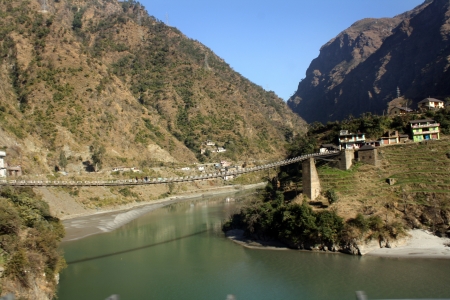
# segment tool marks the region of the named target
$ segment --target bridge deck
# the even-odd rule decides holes
[[[319,153],[309,154],[268,164],[249,168],[244,168],[240,170],[227,172],[219,172],[201,175],[180,177],[162,178],[150,178],[147,180],[142,179],[114,180],[79,181],[59,181],[61,180],[54,181],[32,180],[0,180],[0,186],[31,186],[35,187],[42,186],[46,186],[50,187],[55,186],[134,186],[138,185],[161,184],[180,182],[190,182],[200,180],[205,180],[215,178],[221,178],[228,176],[238,175],[265,170],[295,163],[311,158],[333,156],[339,153],[339,151],[330,151],[323,153]]]

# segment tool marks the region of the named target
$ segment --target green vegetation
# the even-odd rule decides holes
[[[331,247],[340,241],[340,236],[344,227],[343,219],[334,212],[325,210],[317,212],[305,201],[300,204],[284,200],[284,195],[283,191],[277,189],[269,182],[266,187],[266,191],[262,199],[255,200],[248,205],[243,207],[240,213],[233,215],[231,220],[224,224],[224,230],[236,228],[244,228],[247,234],[262,240],[269,238],[276,238],[283,241],[292,247],[306,249],[313,248],[320,244],[325,244]]]
[[[138,198],[138,195],[130,190],[130,188],[126,187],[125,188],[119,189],[118,192],[125,197],[133,197]]]
[[[379,215],[365,217],[360,213],[355,218],[351,218],[346,221],[336,213],[336,209],[320,210],[315,209],[304,199],[301,204],[285,199],[285,192],[276,188],[269,182],[266,187],[266,191],[262,197],[243,207],[239,213],[233,215],[223,226],[224,231],[238,228],[245,230],[245,234],[251,238],[259,240],[278,239],[293,248],[308,249],[344,249],[349,245],[353,245],[358,239],[366,240],[389,241],[405,234],[404,224],[399,221],[384,222]],[[331,204],[337,202],[337,196],[334,190],[328,190],[326,193]]]
[[[97,144],[99,143],[93,143],[95,144],[90,146],[90,150],[92,154],[91,157],[93,162],[94,168],[94,169],[96,172],[100,169],[102,168],[102,163],[103,165],[104,158],[106,151],[105,147],[102,145]]]
[[[310,125],[307,137],[298,137],[291,146],[291,152],[296,153],[296,152],[309,153],[309,149],[313,148],[317,149],[320,143],[333,143],[337,144],[337,137],[340,130],[347,130],[354,133],[359,132],[365,133],[367,139],[377,139],[383,135],[387,130],[398,130],[400,133],[409,134],[410,130],[409,121],[419,119],[423,119],[427,118],[432,119],[440,123],[442,134],[450,134],[450,108],[433,111],[429,111],[419,114],[408,114],[394,117],[388,116],[380,116],[369,113],[365,113],[359,118],[355,118],[350,116],[342,121],[329,122],[324,125],[319,122],[315,122]]]
[[[445,236],[450,228],[450,224],[447,217],[450,212],[450,180],[448,179],[450,163],[448,151],[450,143],[445,136],[441,141],[426,141],[419,143],[410,143],[378,148],[378,155],[382,161],[378,167],[354,162],[352,168],[345,171],[333,168],[334,161],[317,161],[316,165],[324,194],[315,201],[308,201],[298,196],[302,192],[301,181],[301,163],[281,167],[277,175],[267,186],[264,197],[245,206],[224,225],[224,230],[237,228],[244,229],[247,236],[258,240],[277,239],[294,248],[315,249],[339,249],[346,252],[357,253],[357,245],[365,241],[374,240],[386,245],[399,237],[404,236],[407,228],[426,228],[439,235]],[[312,124],[309,133],[303,137],[295,137],[290,147],[290,157],[315,152],[320,144],[333,142],[341,128],[354,132],[367,132],[374,137],[379,137],[384,131],[396,129],[407,133],[409,120],[421,118],[431,118],[441,123],[444,133],[448,128],[446,122],[450,115],[447,109],[416,116],[405,116],[392,118],[367,115],[360,119],[355,119],[323,125],[318,123]],[[386,182],[387,178],[395,179],[395,183],[391,185]]]
[[[328,200],[330,204],[336,203],[339,199],[339,197],[337,195],[335,190],[333,189],[329,189],[325,192],[325,196]]]
[[[0,280],[0,291],[7,281],[17,282],[22,288],[28,288],[37,283],[46,286],[49,292],[49,298],[53,297],[56,287],[56,281],[55,277],[65,265],[64,260],[58,250],[59,243],[64,235],[64,229],[59,220],[50,216],[48,204],[41,200],[30,188],[0,188],[0,264],[4,264],[5,274]]]
[[[63,150],[61,150],[59,158],[59,162],[60,168],[61,166],[64,171],[68,163],[67,156],[66,158],[65,151]]]

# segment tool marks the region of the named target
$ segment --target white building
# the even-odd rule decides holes
[[[0,151],[0,177],[6,177],[7,172],[6,163],[5,164],[4,159],[6,156],[6,152],[4,151]]]

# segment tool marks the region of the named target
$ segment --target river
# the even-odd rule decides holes
[[[148,299],[211,299],[226,300],[228,295],[234,295],[236,300],[253,299],[310,299],[355,299],[355,291],[363,290],[372,299],[415,298],[450,298],[450,260],[426,259],[399,259],[371,257],[362,257],[330,253],[318,253],[288,250],[267,250],[247,249],[225,238],[220,229],[223,221],[241,206],[241,199],[251,197],[235,195],[236,201],[227,202],[224,196],[172,204],[149,212],[113,231],[90,236],[79,240],[65,242],[61,245],[69,266],[61,272],[58,294],[58,300],[104,299],[113,294],[119,295],[121,300]]]

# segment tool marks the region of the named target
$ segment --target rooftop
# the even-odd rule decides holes
[[[418,120],[414,120],[409,122],[409,123],[414,124],[418,123],[431,122],[435,123],[435,120],[429,119],[422,119]]]
[[[411,108],[405,107],[396,106],[394,107],[404,111],[409,112],[413,112],[413,110]]]
[[[376,149],[376,148],[370,145],[365,145],[361,147],[360,146],[359,151],[364,150],[371,150]]]
[[[422,103],[431,102],[441,102],[443,103],[444,101],[433,98],[425,98],[425,99],[419,102],[418,103],[418,104]]]

